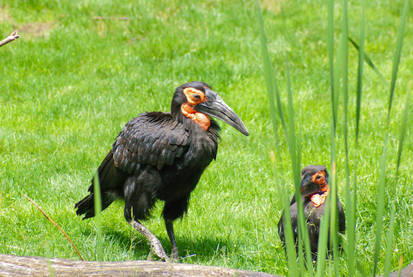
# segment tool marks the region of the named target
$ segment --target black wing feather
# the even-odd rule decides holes
[[[115,166],[124,171],[131,173],[143,165],[151,165],[156,167],[160,170],[166,165],[172,165],[176,159],[181,157],[189,145],[189,134],[182,124],[173,119],[170,113],[153,112],[149,113],[145,113],[129,121],[120,133],[113,145],[113,157]]]

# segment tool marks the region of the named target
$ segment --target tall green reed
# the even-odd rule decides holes
[[[334,0],[329,0],[327,3],[327,44],[329,63],[329,68],[331,100],[332,115],[331,130],[331,175],[330,182],[333,186],[336,182],[336,167],[335,169],[336,142],[335,138],[336,136],[337,114],[338,96],[336,84],[335,80],[334,61]],[[318,248],[317,267],[317,276],[324,276],[325,274],[327,247],[329,231],[331,228],[330,220],[331,206],[331,197],[332,193],[330,193],[326,205],[325,214],[322,218],[321,222]]]
[[[101,212],[102,210],[101,192],[98,172],[97,171],[95,177],[94,175],[94,180],[93,184],[94,184],[93,190],[94,198],[95,223],[96,229],[96,239],[95,254],[95,258],[98,260],[102,260],[104,256],[102,228]]]
[[[385,260],[384,263],[384,276],[389,276],[391,259],[392,257],[394,246],[394,234],[395,208],[393,202],[391,207],[390,222],[390,226],[386,236]],[[401,161],[401,155],[403,150],[403,146],[406,133],[407,125],[407,121],[409,112],[410,98],[410,94],[408,91],[406,98],[405,106],[402,119],[400,132],[398,144],[397,159],[395,182],[396,186],[398,184],[399,170],[400,165]],[[394,195],[396,189],[392,188],[394,189],[390,195]]]
[[[277,129],[278,123],[277,118],[279,119],[286,139],[291,161],[291,165],[293,174],[293,178],[296,190],[295,195],[296,199],[301,199],[300,186],[300,177],[301,153],[297,150],[300,148],[297,144],[297,136],[295,131],[295,127],[293,103],[289,70],[287,70],[288,109],[288,122],[286,122],[286,118],[281,101],[280,93],[278,87],[275,77],[274,70],[270,60],[267,47],[267,43],[262,16],[261,9],[257,0],[257,13],[264,67],[264,74],[266,82],[271,116],[272,120],[274,135],[276,139],[276,152],[280,154]],[[303,209],[303,205],[301,201],[297,201],[298,210],[299,232],[299,236],[298,247],[301,249],[304,244],[305,258],[301,255],[301,251],[299,251],[300,273],[302,275],[305,268],[304,263],[309,270],[310,276],[312,276],[312,265],[310,245]],[[283,192],[284,215],[285,219],[286,245],[290,274],[293,276],[298,276],[294,243],[290,218],[289,205],[287,196],[284,189]]]
[[[389,127],[393,100],[396,84],[399,65],[401,57],[403,42],[405,25],[407,16],[408,6],[408,0],[405,0],[399,25],[397,37],[395,50],[393,58],[392,75],[390,86],[387,118],[386,127],[386,137],[384,142],[382,158],[381,157],[377,197],[376,228],[375,233],[376,237],[374,251],[373,271],[372,276],[376,275],[379,257],[380,248],[383,229],[383,222],[385,199],[385,178],[384,180],[386,165],[386,161],[387,145],[389,137]],[[397,166],[397,172],[400,164],[400,160],[404,136],[399,136],[399,146]],[[403,123],[402,130],[403,130],[404,123]]]
[[[277,130],[277,126],[278,126],[276,110],[274,102],[274,95],[277,95],[277,85],[273,77],[274,75],[269,56],[267,46],[267,41],[264,29],[263,21],[259,2],[257,2],[257,6],[256,8],[259,27],[264,67],[264,72],[268,95],[269,101],[269,108],[272,121],[273,133],[274,133],[276,153],[280,158],[280,147],[279,138]],[[286,221],[285,228],[286,246],[288,261],[288,266],[291,276],[298,276],[298,266],[296,260],[295,244],[293,234],[290,217],[290,210],[288,196],[285,191],[285,185],[283,181],[283,177],[280,170],[277,170],[278,166],[277,165],[275,171],[277,176],[276,180],[281,180],[281,183],[278,184],[281,189],[282,202],[284,207],[284,217]],[[284,119],[281,115],[280,119],[282,123]]]
[[[356,270],[356,260],[357,252],[355,251],[356,247],[356,232],[355,228],[356,222],[357,196],[357,160],[355,157],[352,182],[353,188],[351,193],[350,183],[347,181],[345,196],[346,196],[345,201],[347,207],[346,226],[346,236],[347,238],[345,247],[346,251],[348,272],[349,276],[355,276]],[[365,17],[366,1],[362,0],[362,10],[359,39],[360,45],[355,49],[358,49],[358,64],[357,73],[356,96],[356,106],[354,146],[354,153],[358,153],[359,147],[358,141],[359,136],[361,112],[363,76],[364,64],[365,60],[380,76],[381,74],[374,65],[373,63],[364,52],[365,30]],[[358,46],[355,42],[351,40],[353,45]],[[348,169],[348,160],[347,162],[346,169]],[[347,178],[351,174],[348,172]],[[348,155],[348,151],[346,151],[346,155]]]
[[[344,247],[348,272],[348,276],[356,276],[356,269],[365,274],[363,269],[357,261],[356,240],[357,176],[357,160],[354,153],[353,172],[350,168],[349,125],[348,58],[348,39],[359,52],[357,76],[354,145],[353,152],[357,153],[359,146],[363,75],[364,63],[368,64],[378,75],[381,81],[385,81],[383,76],[365,52],[365,19],[366,1],[362,0],[362,10],[359,39],[360,45],[348,36],[347,0],[343,0],[341,6],[342,10],[341,33],[338,45],[337,56],[335,52],[334,15],[335,5],[334,0],[327,0],[327,44],[330,73],[330,84],[332,115],[331,126],[331,176],[330,180],[331,192],[328,198],[325,213],[321,221],[319,246],[316,276],[326,276],[326,268],[332,276],[339,276],[341,267],[339,256],[337,231],[338,227],[337,208],[337,172],[336,165],[338,112],[341,94],[343,98],[343,129],[345,156],[345,202],[347,219],[346,224],[346,233]],[[299,200],[299,167],[301,159],[295,131],[295,123],[289,70],[287,64],[288,125],[284,113],[279,91],[268,51],[261,10],[258,2],[257,10],[265,77],[276,145],[277,154],[280,154],[277,116],[281,124],[289,150],[296,192],[295,197]],[[379,167],[376,222],[376,235],[374,255],[373,274],[376,275],[383,224],[385,196],[384,192],[387,152],[388,130],[387,132]],[[393,62],[388,109],[387,125],[388,129],[403,41],[403,36],[407,14],[408,0],[405,0],[401,17]],[[303,257],[303,243],[306,256],[306,263],[308,272],[310,276],[314,273],[309,257],[308,236],[301,205],[299,209],[299,257]],[[287,222],[287,250],[289,273],[297,277],[296,257],[292,238],[290,222]],[[406,103],[399,140],[396,180],[397,179],[407,122],[408,106]],[[392,250],[394,246],[394,237],[389,233],[387,237],[387,243],[385,263],[385,273],[388,272]],[[326,267],[327,244],[329,236],[333,255],[328,267]],[[289,210],[287,196],[283,193],[284,216],[289,218]],[[303,269],[303,259],[299,258],[299,268]],[[395,222],[390,221],[391,231]],[[302,269],[299,274],[303,273]]]

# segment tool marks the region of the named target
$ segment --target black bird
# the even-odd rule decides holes
[[[320,221],[325,211],[326,205],[326,199],[329,193],[328,174],[326,167],[317,165],[310,165],[302,169],[300,189],[301,192],[305,218],[307,223],[310,244],[313,261],[317,257],[320,228]],[[297,246],[298,230],[298,207],[294,196],[293,196],[290,203],[290,210],[291,222],[295,241]],[[338,222],[338,230],[341,234],[345,232],[345,215],[340,201],[337,196]],[[278,230],[280,238],[285,245],[284,224],[284,211],[278,224]]]
[[[128,222],[148,239],[151,245],[151,251],[164,260],[169,260],[158,239],[146,228],[139,221],[147,218],[156,200],[160,199],[165,202],[162,214],[165,221],[166,229],[172,245],[171,256],[175,261],[178,257],[178,250],[174,236],[173,221],[181,217],[187,211],[190,194],[196,186],[203,172],[212,160],[216,158],[220,127],[210,116],[220,119],[237,129],[243,134],[248,136],[248,131],[240,119],[235,113],[208,84],[196,81],[184,84],[176,88],[172,101],[170,113],[156,112],[143,113],[129,121],[117,137],[110,151],[101,164],[98,169],[99,182],[101,191],[102,210],[106,208],[117,198],[121,198],[125,200],[124,217]],[[94,179],[88,190],[90,194],[75,205],[77,215],[85,215],[84,219],[94,217]]]

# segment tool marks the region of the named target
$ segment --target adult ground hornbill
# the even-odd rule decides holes
[[[248,131],[240,119],[234,112],[208,84],[196,81],[187,83],[176,88],[172,101],[170,113],[156,112],[144,113],[129,121],[117,137],[111,150],[98,168],[98,173],[101,192],[102,210],[106,208],[117,198],[123,198],[125,202],[124,216],[128,222],[148,239],[151,245],[151,251],[164,260],[169,260],[158,239],[146,228],[139,221],[147,218],[157,198],[165,202],[163,214],[168,235],[172,245],[171,257],[175,260],[179,257],[173,229],[173,221],[182,216],[187,211],[190,194],[198,182],[202,173],[212,160],[216,158],[220,127],[209,115],[220,119],[237,129],[244,135],[248,135]],[[85,215],[84,219],[94,216],[94,179],[89,189],[90,194],[75,205],[77,215]]]
[[[311,251],[313,260],[315,260],[317,256],[319,235],[320,231],[320,220],[325,211],[326,205],[326,199],[329,192],[328,177],[328,173],[325,166],[320,166],[310,165],[302,169],[300,189],[302,195],[303,207],[308,229]],[[298,229],[298,207],[294,196],[293,196],[290,203],[290,210],[291,222],[295,241],[297,245]],[[338,230],[341,234],[345,232],[345,215],[340,201],[337,196],[338,220]],[[285,242],[284,227],[284,211],[278,224],[278,230],[280,238],[284,244]]]

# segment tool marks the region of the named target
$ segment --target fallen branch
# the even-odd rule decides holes
[[[76,252],[79,257],[82,261],[84,260],[77,248],[71,239],[63,229],[46,214],[36,202],[30,198],[25,194],[24,193],[24,197],[29,201],[45,216],[47,220],[57,227],[64,235],[66,238],[70,243]]]
[[[0,254],[0,276],[155,276],[178,276],[182,277],[187,276],[198,276],[200,277],[213,276],[264,277],[277,277],[266,273],[239,270],[217,267],[186,264],[169,263],[165,262],[143,261],[107,262],[88,262],[54,258],[49,259],[41,257],[25,257]]]
[[[0,42],[0,47],[19,38],[20,37],[17,33],[16,31],[12,33],[7,37],[1,41]]]

